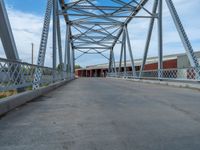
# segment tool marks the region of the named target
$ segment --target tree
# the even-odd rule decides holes
[[[58,72],[59,71],[62,71],[62,69],[64,66],[64,64],[59,64],[57,67]],[[75,69],[78,69],[83,68],[81,66],[77,64],[76,66],[75,64]]]
[[[81,66],[77,64],[76,66],[75,64],[75,69],[78,69],[83,68]]]
[[[64,63],[60,64],[57,66],[57,70],[60,71],[64,70],[63,69],[64,64],[62,64]]]

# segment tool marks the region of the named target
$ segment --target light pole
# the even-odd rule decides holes
[[[31,56],[32,60],[32,66],[34,63],[34,43],[31,43],[32,47],[32,58]]]

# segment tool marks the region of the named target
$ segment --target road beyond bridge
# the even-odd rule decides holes
[[[199,91],[169,87],[165,86],[120,80],[112,79],[90,78],[82,78],[71,82],[66,85],[27,104],[11,112],[0,119],[0,149],[3,150],[199,150],[200,148],[200,95]]]

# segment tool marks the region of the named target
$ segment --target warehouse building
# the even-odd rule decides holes
[[[163,57],[164,62],[163,63],[163,68],[166,69],[173,69],[178,68],[176,69],[189,68],[190,66],[190,64],[187,56],[184,52],[183,54],[179,54],[169,55]],[[85,68],[77,69],[76,71],[76,75],[79,77],[106,77],[106,75],[108,71],[108,63],[104,64],[102,64],[90,66],[88,66]],[[144,68],[145,71],[152,70],[157,70],[158,66],[158,57],[149,57],[146,62],[146,64]],[[135,67],[136,71],[140,71],[140,68],[142,63],[142,59],[137,59],[133,62],[135,62]],[[131,62],[129,61],[127,61],[127,71],[132,71]],[[197,52],[195,53],[200,63],[200,52]],[[117,69],[118,71],[119,62],[116,62]],[[124,65],[122,62],[122,72],[124,69]]]

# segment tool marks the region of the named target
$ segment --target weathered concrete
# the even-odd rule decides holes
[[[169,81],[165,80],[160,81],[158,80],[154,80],[140,79],[124,78],[106,77],[109,78],[119,80],[124,80],[137,82],[148,83],[153,84],[157,84],[169,86],[181,88],[185,88],[197,90],[200,90],[200,83],[196,81],[189,81],[191,82],[187,81],[189,82],[184,81],[180,82],[182,81],[168,80]]]
[[[73,81],[65,86],[61,87],[55,91],[45,95],[28,104],[13,111],[8,114],[0,120],[0,149],[3,150],[200,150],[200,95],[199,91],[172,87],[121,80],[107,79],[92,79],[80,79]]]
[[[0,102],[0,116],[1,116],[17,107],[22,105],[36,98],[53,90],[61,86],[66,84],[66,83],[70,81],[65,80],[67,81],[62,81],[57,83],[51,84],[51,85],[47,87],[43,87],[37,90],[32,91],[28,91],[15,95],[5,98],[1,99]]]

